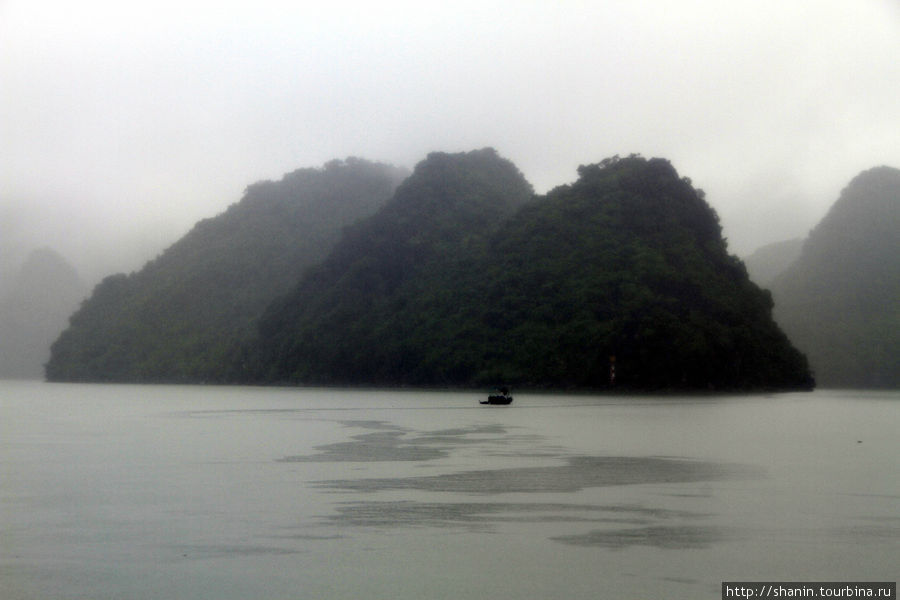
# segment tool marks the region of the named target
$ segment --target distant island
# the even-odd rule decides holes
[[[811,232],[795,260],[770,281],[775,301],[775,318],[801,350],[807,354],[819,383],[826,387],[900,389],[900,169],[883,166],[863,171],[849,183],[823,219]]]
[[[46,247],[30,251],[14,273],[0,280],[0,379],[40,379],[44,373],[43,367],[50,355],[50,346],[66,325],[68,317],[90,290],[82,281],[76,270],[66,259],[53,249]]]
[[[809,389],[815,384],[806,360],[772,319],[772,296],[750,281],[742,261],[728,253],[717,215],[698,191],[665,160],[634,155],[579,167],[576,181],[539,196],[513,164],[489,148],[460,154],[431,153],[410,174],[386,165],[349,158],[249,187],[244,199],[223,214],[203,222],[138,273],[107,277],[74,315],[54,346],[45,374],[52,381],[203,382],[267,384],[466,387],[505,384],[535,388],[645,390],[710,390]]]

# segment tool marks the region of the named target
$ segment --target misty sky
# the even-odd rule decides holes
[[[196,220],[220,213],[252,182],[350,155],[412,167],[430,151],[462,151],[491,145],[517,165],[540,193],[575,179],[577,165],[632,153],[665,157],[700,189],[720,215],[733,252],[743,255],[762,244],[807,234],[855,173],[880,164],[900,167],[900,0],[664,0],[383,2],[255,2],[0,0],[0,273],[33,246],[51,246],[65,255],[92,284],[103,274],[136,269],[186,232]]]

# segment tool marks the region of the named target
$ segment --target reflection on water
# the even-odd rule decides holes
[[[690,512],[622,505],[587,505],[552,503],[509,503],[497,502],[437,503],[402,501],[390,502],[375,501],[371,502],[348,502],[337,505],[335,513],[325,517],[327,522],[340,526],[391,527],[459,527],[480,531],[493,531],[498,523],[583,523],[646,526],[658,520],[677,519],[698,519],[708,515]]]
[[[311,462],[424,461],[448,457],[455,447],[476,444],[485,448],[508,447],[512,446],[528,448],[527,457],[560,457],[559,465],[464,471],[425,476],[314,481],[314,487],[356,492],[377,496],[377,492],[404,490],[458,494],[497,495],[516,493],[565,495],[595,487],[669,483],[674,484],[759,478],[765,476],[762,468],[746,465],[656,457],[582,456],[561,457],[562,448],[547,451],[542,436],[526,436],[499,425],[484,425],[424,432],[392,425],[383,421],[341,421],[343,426],[379,430],[374,433],[352,435],[349,441],[318,446],[315,453],[281,458],[282,462]],[[620,549],[637,545],[668,549],[704,548],[716,542],[739,539],[747,535],[738,528],[696,524],[709,514],[632,505],[590,505],[555,503],[377,501],[339,502],[332,513],[323,517],[324,523],[344,529],[351,527],[395,528],[400,527],[460,528],[475,532],[496,531],[497,524],[574,523],[616,526],[612,529],[597,529],[579,534],[548,537],[563,544]]]
[[[430,476],[375,479],[333,480],[315,483],[318,487],[371,493],[386,490],[417,490],[433,492],[452,492],[486,494],[525,493],[570,493],[592,487],[632,485],[654,483],[682,483],[756,477],[761,476],[762,470],[751,466],[690,460],[648,457],[574,457],[566,459],[565,464],[555,466],[478,470]]]
[[[279,547],[250,545],[252,544],[237,544],[231,545],[187,546],[174,546],[174,551],[181,554],[181,558],[197,560],[219,558],[236,558],[256,556],[279,556],[296,554],[301,551]]]
[[[635,528],[619,529],[608,531],[596,530],[589,533],[554,537],[556,541],[577,546],[589,546],[613,549],[620,549],[635,545],[648,546],[665,549],[688,549],[705,548],[716,542],[733,541],[747,535],[744,531],[732,528],[704,525],[661,525]]]
[[[351,441],[320,445],[315,454],[282,457],[281,462],[350,462],[425,461],[448,457],[453,446],[478,444],[488,451],[491,446],[502,446],[517,442],[541,442],[541,436],[510,435],[505,427],[498,425],[483,425],[418,433],[383,421],[339,421],[343,426],[377,430],[377,432],[351,436]]]
[[[723,580],[893,580],[900,553],[900,474],[898,469],[900,394],[823,392],[767,397],[626,398],[517,395],[516,405],[504,410],[485,410],[468,394],[154,386],[91,386],[0,383],[0,588],[4,599],[71,598],[393,598],[714,598]]]

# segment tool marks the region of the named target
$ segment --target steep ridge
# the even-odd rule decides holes
[[[91,296],[71,318],[69,326],[55,343],[45,372],[49,381],[211,382],[222,381],[234,371],[233,361],[240,361],[240,349],[255,328],[256,319],[273,299],[291,289],[304,269],[325,257],[345,226],[374,213],[391,195],[407,171],[390,166],[354,158],[331,161],[321,168],[301,169],[286,175],[278,182],[266,181],[249,185],[243,198],[218,216],[200,222],[186,235],[136,273],[112,275],[99,284]]]

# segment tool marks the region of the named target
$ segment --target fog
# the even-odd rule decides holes
[[[517,165],[540,193],[575,179],[577,166],[615,155],[663,156],[704,191],[720,216],[732,251],[743,256],[762,244],[805,235],[857,172],[881,164],[899,166],[900,5],[894,0],[766,1],[749,2],[636,0],[595,2],[436,2],[328,3],[167,1],[141,4],[97,1],[4,0],[0,6],[0,277],[36,247],[53,246],[91,283],[110,272],[135,270],[186,232],[199,219],[215,215],[240,198],[247,184],[350,155],[411,167],[432,150],[461,151],[491,145]]]

